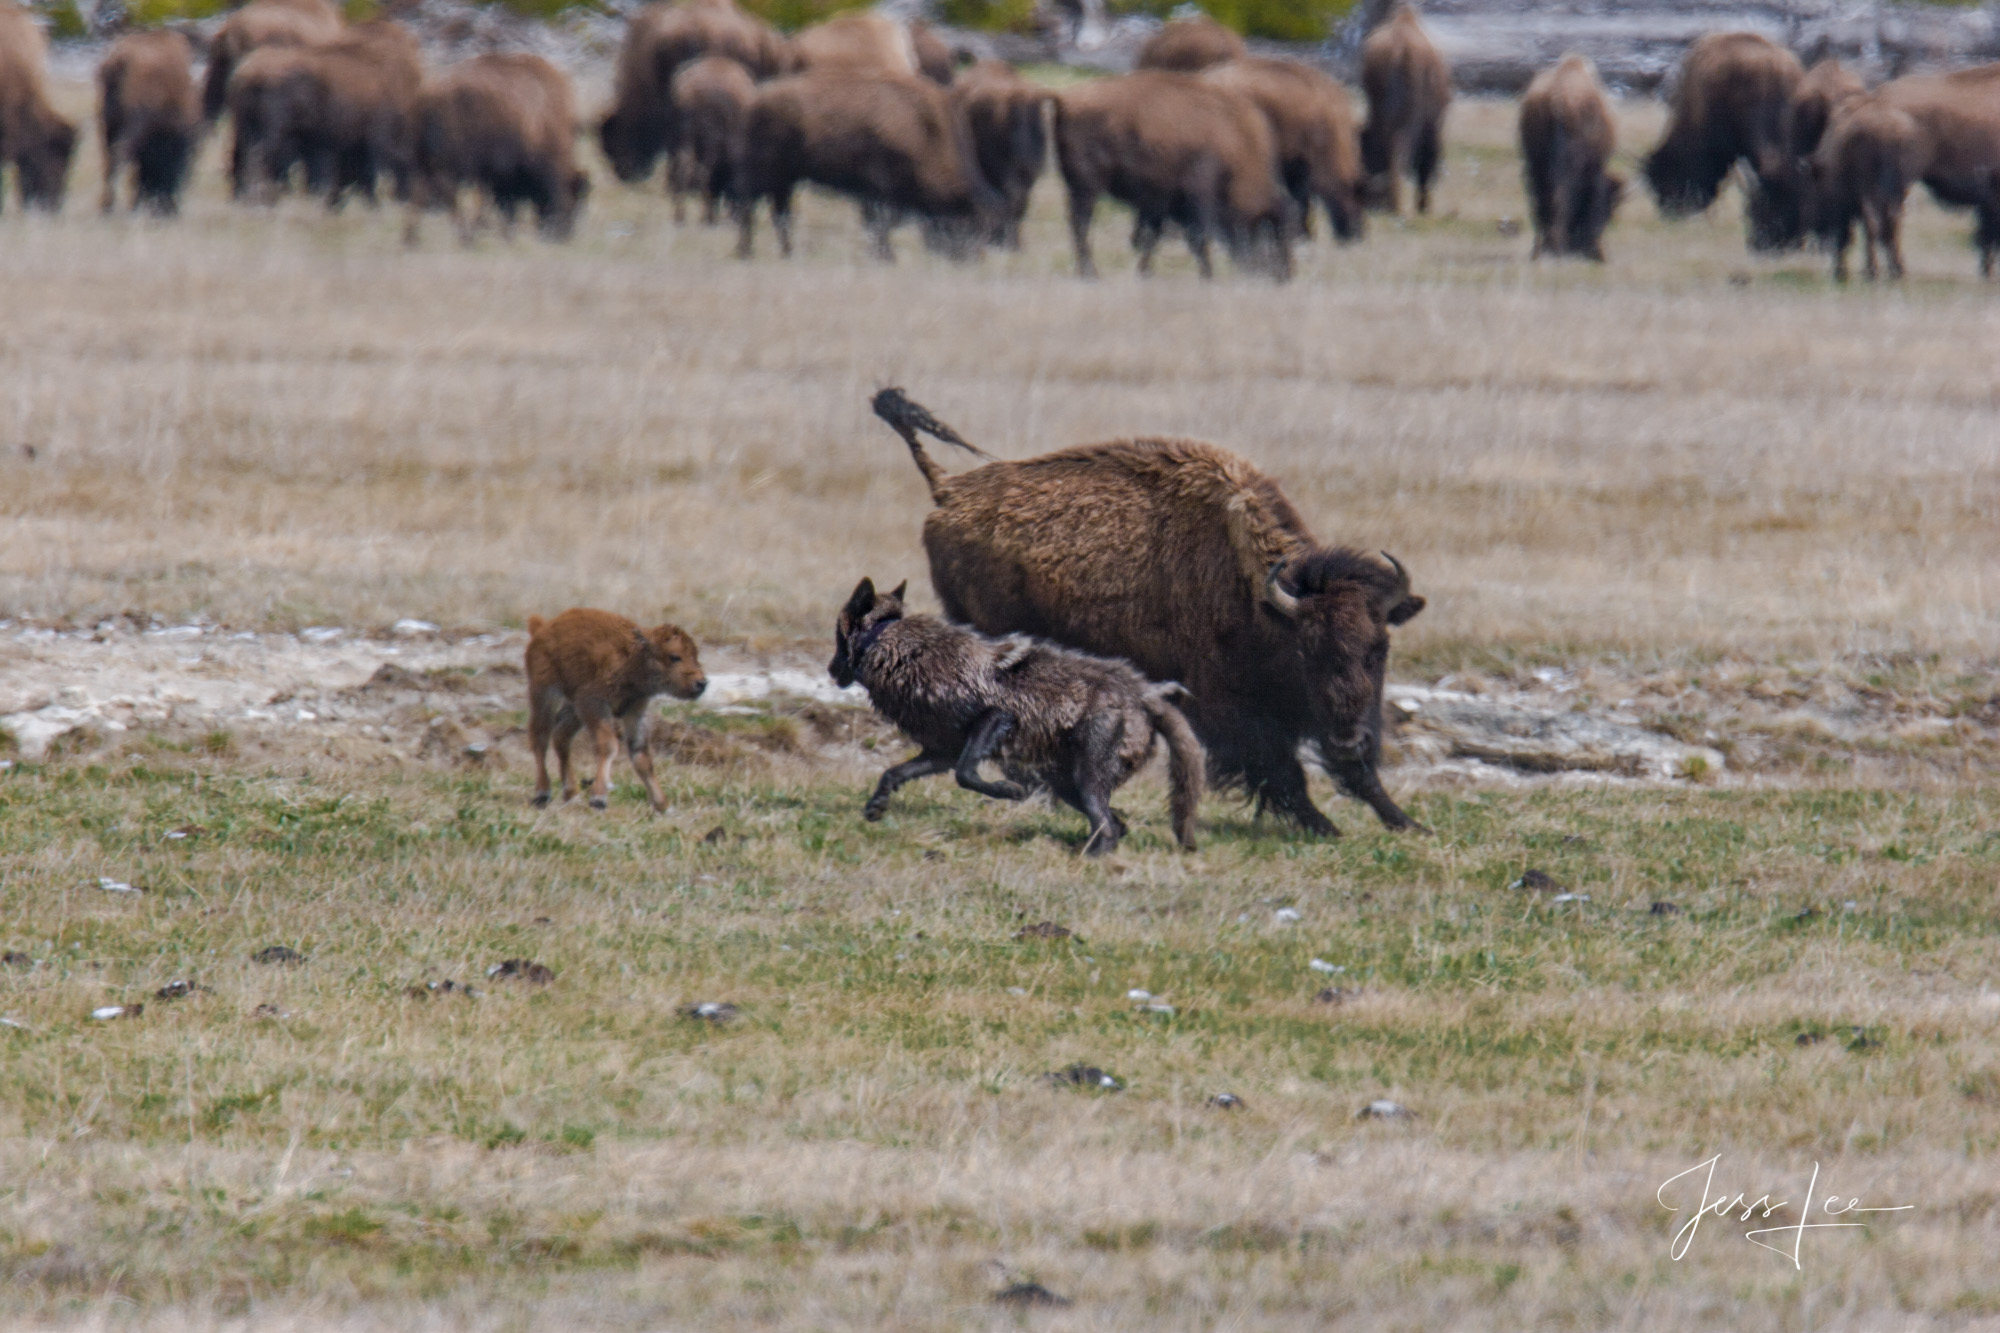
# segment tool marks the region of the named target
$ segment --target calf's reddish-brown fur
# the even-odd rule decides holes
[[[707,684],[693,639],[673,624],[663,624],[644,630],[628,618],[602,610],[575,607],[547,621],[531,615],[525,661],[529,692],[530,738],[536,760],[535,805],[547,805],[551,795],[545,752],[553,740],[559,767],[563,801],[576,793],[569,748],[579,730],[589,728],[598,761],[589,801],[595,810],[607,807],[611,763],[621,738],[633,767],[644,783],[655,813],[666,808],[647,746],[646,732],[649,701],[663,693],[686,700],[700,696]]]

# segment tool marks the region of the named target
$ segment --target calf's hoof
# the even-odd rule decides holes
[[[548,791],[541,791],[534,794],[531,801],[532,805],[537,808],[545,808],[550,804],[551,796]]]
[[[589,800],[589,805],[591,809],[598,811],[603,811],[608,809],[608,799],[603,796],[597,796],[593,795]]]

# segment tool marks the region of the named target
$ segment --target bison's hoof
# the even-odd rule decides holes
[[[601,796],[592,796],[589,800],[589,805],[591,809],[598,811],[603,811],[608,809],[608,798]]]
[[[868,822],[880,822],[886,813],[886,807],[871,804],[863,808],[863,819]]]
[[[542,808],[546,807],[550,804],[551,798],[550,793],[546,791],[542,791],[534,794],[532,798],[532,805],[537,808]]]

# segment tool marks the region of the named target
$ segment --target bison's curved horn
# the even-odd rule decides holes
[[[1300,606],[1298,598],[1286,590],[1280,581],[1283,562],[1271,566],[1264,584],[1264,598],[1274,609],[1289,619],[1296,619]]]
[[[1395,595],[1399,599],[1410,591],[1410,578],[1407,571],[1396,558],[1385,550],[1379,552],[1387,563],[1394,569],[1398,577],[1398,588]]]

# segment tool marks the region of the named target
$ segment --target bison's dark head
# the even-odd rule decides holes
[[[649,176],[668,142],[668,128],[655,117],[647,117],[628,107],[618,107],[609,113],[599,125],[599,140],[606,157],[620,180],[628,184],[639,184]]]
[[[836,625],[836,650],[829,666],[829,675],[842,689],[854,684],[863,658],[883,629],[903,616],[903,597],[907,587],[907,580],[887,594],[878,594],[870,578],[864,577],[857,586],[840,613]]]
[[[1264,600],[1271,613],[1289,623],[1296,637],[1300,670],[1308,683],[1311,737],[1328,754],[1351,755],[1370,752],[1379,741],[1381,701],[1389,647],[1389,628],[1407,622],[1424,608],[1426,599],[1411,592],[1408,574],[1395,558],[1383,553],[1384,564],[1350,549],[1323,549],[1272,568],[1264,585]]]
[[[1643,162],[1643,172],[1662,214],[1670,218],[1691,216],[1707,209],[1715,200],[1736,159],[1733,145],[1703,143],[1683,131],[1671,134]]]
[[[68,172],[75,146],[76,134],[74,127],[59,118],[51,117],[33,132],[20,135],[15,151],[19,192],[23,207],[59,211],[63,203]]]

